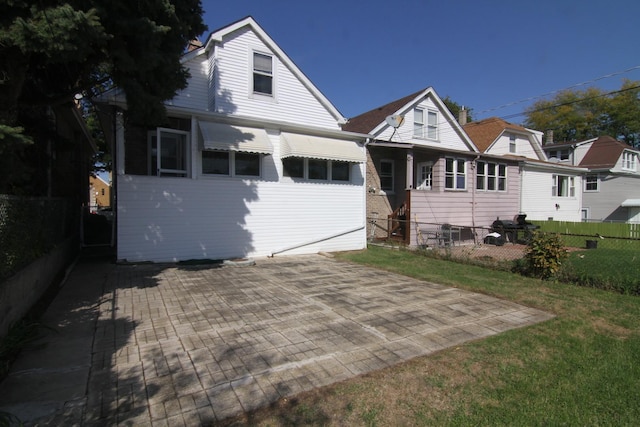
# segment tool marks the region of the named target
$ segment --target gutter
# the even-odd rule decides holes
[[[366,226],[362,225],[355,228],[342,232],[328,236],[316,239],[302,243],[279,249],[270,253],[269,257],[273,257],[274,255],[278,254],[303,247],[329,240],[338,237],[356,232],[362,230]]]

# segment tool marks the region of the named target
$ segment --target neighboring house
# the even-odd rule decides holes
[[[110,206],[111,202],[110,195],[110,184],[105,181],[99,176],[89,176],[89,206],[92,211],[102,207],[106,207]]]
[[[370,218],[377,216],[383,221],[390,217],[387,233],[392,232],[394,218],[406,219],[409,223],[399,231],[407,244],[420,244],[417,223],[450,224],[462,228],[461,239],[473,239],[472,228],[477,227],[489,227],[498,216],[511,218],[518,213],[519,187],[518,162],[501,156],[485,155],[480,152],[432,88],[430,87],[350,119],[342,128],[354,132],[369,133],[375,139],[368,144],[367,193],[367,211]]]
[[[600,137],[578,142],[565,143],[547,143],[543,147],[550,160],[562,164],[572,164],[588,169],[584,176],[584,184],[581,188],[583,194],[582,207],[582,219],[587,220],[619,221],[640,223],[640,169],[638,165],[640,151],[609,136]]]
[[[517,125],[496,117],[493,117],[464,125],[464,129],[481,152],[516,161],[519,169],[518,174],[513,177],[519,181],[520,192],[517,205],[513,207],[512,216],[522,212],[527,215],[527,220],[549,220],[580,221],[582,175],[586,170],[571,165],[548,162],[541,143],[543,133]]]
[[[339,112],[250,16],[212,33],[204,45],[185,54],[183,63],[191,75],[187,88],[166,104],[169,120],[166,125],[150,129],[127,123],[125,97],[120,91],[107,94],[103,100],[113,108],[112,116],[116,117],[114,182],[117,196],[117,259],[131,261],[172,261],[194,259],[222,259],[272,255],[277,253],[296,254],[366,248],[364,175],[366,158],[366,135],[344,132],[339,125],[346,120]]]

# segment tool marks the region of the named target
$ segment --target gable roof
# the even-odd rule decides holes
[[[486,152],[491,146],[500,136],[504,131],[509,130],[515,131],[521,133],[530,133],[530,131],[522,126],[511,123],[497,117],[491,117],[486,119],[474,122],[470,122],[462,127],[481,152]]]
[[[610,136],[601,136],[594,141],[589,149],[580,163],[580,166],[592,168],[613,168],[616,164],[625,149],[631,149],[633,148],[617,140]]]
[[[416,105],[422,100],[430,97],[439,110],[465,145],[469,149],[473,152],[478,152],[477,148],[462,128],[432,87],[428,87],[421,90],[359,115],[348,120],[341,128],[345,131],[368,134],[375,136],[379,135],[391,126],[384,120],[391,115],[405,115],[409,109]]]
[[[392,115],[428,89],[428,87],[412,94],[399,99],[349,119],[348,122],[343,125],[342,130],[360,133],[369,133],[384,121],[387,116]]]
[[[288,56],[251,16],[248,16],[212,32],[203,47],[187,53],[183,60],[187,61],[195,56],[209,52],[217,44],[222,43],[224,37],[246,27],[250,28],[280,60],[305,87],[309,90],[337,121],[340,124],[345,123],[346,119],[337,109],[311,81],[297,66]]]

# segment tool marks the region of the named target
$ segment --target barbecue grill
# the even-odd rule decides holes
[[[514,243],[527,243],[531,240],[532,232],[540,227],[527,221],[526,220],[526,214],[518,214],[514,220],[502,220],[498,217],[492,224],[492,231],[500,234],[508,241]]]

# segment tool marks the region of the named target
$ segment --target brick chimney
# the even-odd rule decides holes
[[[461,126],[463,126],[467,124],[467,112],[463,105],[459,112],[458,117],[458,121]]]
[[[545,140],[544,145],[554,144],[553,137],[553,131],[554,130],[550,129],[548,131],[547,129],[545,136]]]

